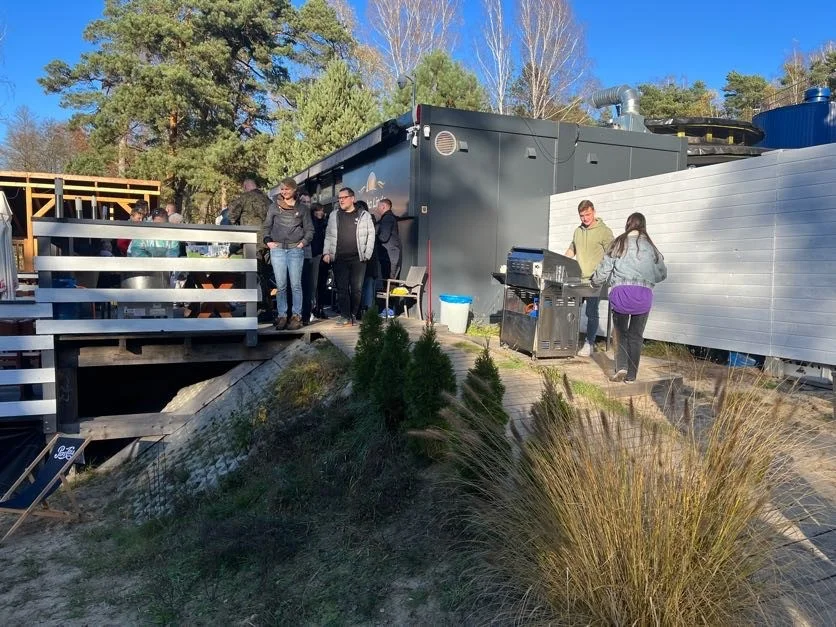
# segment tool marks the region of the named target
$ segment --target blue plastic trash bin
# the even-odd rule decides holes
[[[729,367],[752,367],[758,364],[756,360],[747,354],[738,352],[729,352]]]
[[[473,299],[471,296],[461,295],[442,294],[439,298],[441,303],[440,314],[440,323],[447,326],[450,332],[462,334],[466,332],[470,310],[470,305]]]

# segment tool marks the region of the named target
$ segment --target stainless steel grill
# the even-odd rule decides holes
[[[545,249],[514,247],[508,254],[505,275],[494,275],[501,282],[505,284],[505,291],[500,336],[500,343],[529,354],[535,358],[566,357],[575,355],[578,346],[580,307],[583,297],[605,295],[605,288],[593,288],[582,280],[580,267],[576,260]]]

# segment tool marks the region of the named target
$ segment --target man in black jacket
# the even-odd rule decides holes
[[[326,317],[324,309],[326,299],[324,286],[327,273],[327,267],[322,265],[322,258],[327,220],[324,207],[319,203],[314,203],[311,208],[311,212],[314,234],[311,243],[311,264],[310,283],[308,288],[313,296],[315,304],[312,312],[314,316],[321,319]]]
[[[390,199],[384,198],[379,201],[377,206],[379,218],[376,226],[378,246],[377,252],[381,273],[381,279],[398,279],[401,271],[401,242],[398,227],[397,217],[392,213],[392,203]]]

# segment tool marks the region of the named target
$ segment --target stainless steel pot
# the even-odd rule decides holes
[[[125,289],[167,289],[169,286],[169,272],[138,272],[134,273],[122,273],[121,287]]]

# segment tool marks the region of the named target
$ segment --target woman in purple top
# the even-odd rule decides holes
[[[616,344],[615,373],[609,378],[614,381],[635,381],[643,342],[643,334],[653,302],[653,287],[668,276],[663,257],[647,233],[645,217],[640,213],[633,213],[627,219],[625,231],[611,243],[604,258],[595,271],[591,279],[592,284],[596,286],[606,283],[611,286],[609,299],[613,314]]]

